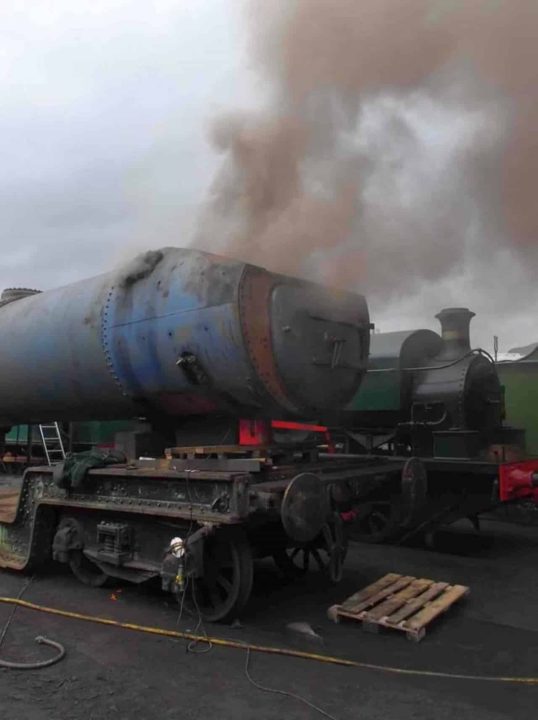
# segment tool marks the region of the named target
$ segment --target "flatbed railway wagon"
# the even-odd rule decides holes
[[[309,443],[307,432],[298,440],[299,421],[309,421],[308,430],[323,431],[314,421],[337,417],[356,395],[366,372],[371,328],[365,298],[272,273],[240,262],[192,250],[170,248],[144,254],[124,269],[44,293],[9,293],[0,309],[0,427],[6,431],[18,424],[143,418],[150,430],[123,438],[124,455],[117,452],[77,455],[53,466],[29,467],[21,478],[5,473],[0,479],[0,566],[23,571],[50,558],[67,563],[79,580],[96,587],[114,577],[138,583],[156,579],[175,596],[187,593],[206,620],[226,620],[238,616],[250,596],[255,559],[270,556],[286,573],[319,565],[333,582],[340,579],[346,550],[345,524],[354,522],[355,510],[378,488],[397,488],[400,524],[415,523],[423,503],[424,465],[417,457],[343,454]],[[518,487],[533,488],[535,470],[521,467]],[[294,443],[285,437],[294,428]]]
[[[139,582],[159,577],[164,587],[178,593],[188,585],[206,619],[224,619],[236,615],[249,597],[254,556],[271,554],[285,564],[288,539],[281,512],[290,514],[285,523],[300,544],[326,545],[333,567],[340,562],[339,522],[332,517],[328,489],[332,481],[346,477],[347,466],[324,480],[314,471],[320,462],[296,463],[294,451],[285,456],[266,447],[257,457],[163,459],[165,448],[177,446],[176,437],[223,443],[230,418],[313,417],[343,407],[354,394],[366,368],[370,328],[366,302],[362,296],[329,290],[310,283],[277,275],[247,264],[196,251],[170,248],[145,254],[113,273],[47,292],[10,291],[2,296],[0,323],[4,341],[0,355],[0,427],[7,431],[16,424],[145,418],[152,431],[134,435],[130,459],[109,456],[100,468],[67,463],[28,469],[21,478],[5,474],[0,482],[0,565],[21,571],[51,556],[69,564],[80,580],[96,586],[113,577]],[[302,522],[300,508],[306,487],[306,499]],[[142,455],[157,459],[132,462]]]

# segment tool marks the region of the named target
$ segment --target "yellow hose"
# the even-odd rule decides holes
[[[62,617],[105,625],[149,634],[204,643],[209,642],[216,646],[245,650],[269,654],[293,657],[336,665],[403,675],[452,679],[531,685],[538,685],[538,677],[498,676],[473,675],[396,667],[369,663],[338,657],[285,648],[244,643],[217,637],[208,637],[192,633],[130,623],[44,606],[17,598],[5,597],[0,597],[0,603],[15,605],[28,609]]]

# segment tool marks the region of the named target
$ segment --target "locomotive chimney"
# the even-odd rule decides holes
[[[471,350],[470,341],[470,321],[476,314],[467,308],[446,308],[437,313],[436,318],[440,321],[441,327],[441,332],[444,343],[444,348],[442,352],[443,359],[450,360],[459,358]]]

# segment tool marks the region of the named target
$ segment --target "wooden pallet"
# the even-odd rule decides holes
[[[318,453],[316,448],[303,448],[263,445],[256,446],[242,445],[218,445],[211,446],[170,447],[165,450],[165,458],[172,459],[195,460],[208,459],[224,460],[229,459],[249,459],[256,460],[261,463],[270,464],[276,461],[280,463],[284,460],[291,461],[298,458],[312,460],[317,459]]]
[[[201,446],[171,447],[166,450],[167,457],[174,458],[188,459],[203,458],[216,458],[221,459],[242,457],[255,458],[266,458],[271,450],[266,446],[217,445],[215,446]]]
[[[447,583],[390,573],[351,596],[341,604],[331,606],[328,611],[329,618],[336,622],[343,618],[360,621],[364,630],[376,632],[383,627],[405,632],[408,639],[418,642],[424,637],[428,625],[437,617],[448,610],[451,606],[470,592],[468,587],[460,585],[451,585]]]

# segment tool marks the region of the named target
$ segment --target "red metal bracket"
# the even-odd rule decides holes
[[[335,447],[328,426],[292,421],[275,420],[269,421],[257,419],[239,419],[239,445],[255,446],[270,444],[272,440],[272,430],[306,431],[323,434],[328,447],[328,452],[331,453],[335,452]]]
[[[255,419],[239,419],[239,445],[250,446],[262,446],[271,444],[271,430],[269,422],[265,420]]]
[[[323,434],[327,445],[327,452],[331,454],[335,452],[335,446],[329,428],[326,426],[300,422],[288,421],[274,420],[270,422],[273,429],[281,429],[305,431]]]
[[[503,502],[519,499],[531,499],[538,504],[538,459],[524,461],[511,463],[504,463],[499,466],[499,499]]]
[[[325,426],[306,423],[300,422],[276,420],[271,420],[271,427],[275,429],[279,429],[294,430],[324,433],[328,432],[328,428]]]

